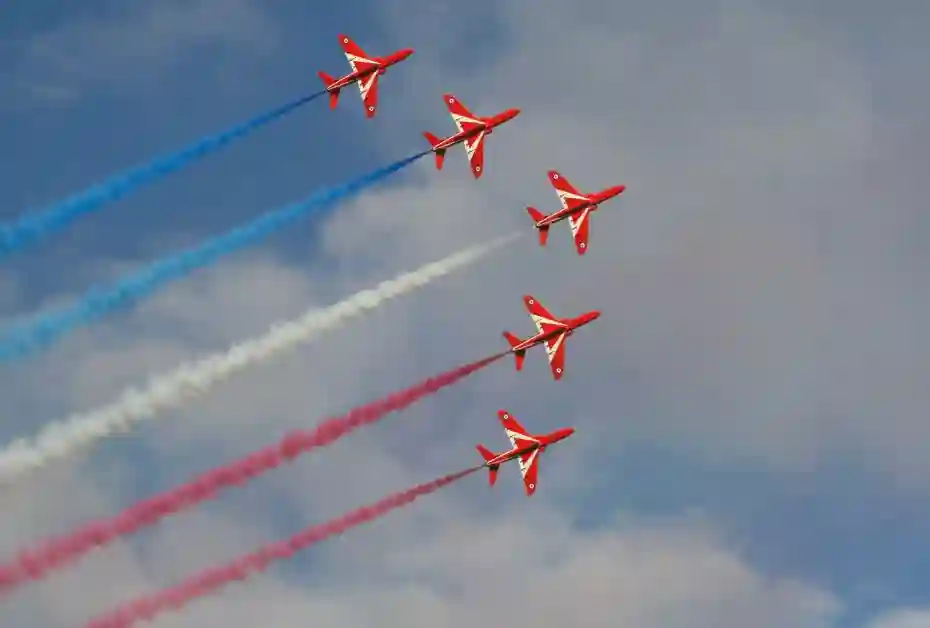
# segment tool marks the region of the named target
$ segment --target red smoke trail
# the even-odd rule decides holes
[[[263,571],[273,562],[286,559],[309,546],[345,532],[350,529],[375,520],[393,511],[411,503],[419,497],[431,493],[484,467],[480,465],[394,494],[372,505],[363,507],[323,524],[308,528],[288,540],[266,546],[222,566],[205,570],[176,585],[146,597],[138,598],[101,617],[91,620],[85,628],[126,628],[138,621],[150,620],[167,610],[178,610],[196,598],[202,597],[232,582],[244,580],[253,574]]]
[[[378,421],[390,414],[404,409],[500,359],[508,353],[501,353],[457,368],[426,380],[412,387],[353,410],[343,416],[326,420],[312,430],[291,432],[275,445],[268,447],[227,465],[205,473],[174,489],[135,504],[115,517],[92,522],[67,535],[46,541],[35,548],[22,551],[12,560],[0,566],[0,595],[28,581],[37,580],[75,560],[92,550],[216,496],[220,489],[242,484],[311,450],[329,445],[358,428]]]

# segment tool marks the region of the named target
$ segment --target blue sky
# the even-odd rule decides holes
[[[7,261],[0,274],[0,306],[5,317],[35,311],[316,190],[423,149],[422,131],[452,131],[439,94],[452,90],[480,115],[520,106],[523,116],[488,139],[486,176],[474,183],[459,153],[438,174],[427,160],[326,219],[282,233],[19,365],[7,366],[0,390],[8,403],[0,434],[4,442],[69,412],[106,403],[126,386],[296,315],[493,235],[529,226],[523,207],[554,208],[544,171],[556,167],[584,190],[626,182],[629,192],[594,215],[591,252],[577,259],[565,229],[553,231],[546,250],[527,240],[471,269],[379,310],[165,418],[95,449],[86,460],[61,465],[10,495],[1,553],[122,507],[267,443],[279,435],[500,347],[499,331],[531,332],[519,297],[533,292],[560,315],[599,307],[606,316],[571,339],[568,378],[554,385],[540,355],[530,355],[523,374],[503,363],[401,415],[100,554],[6,602],[19,626],[68,626],[132,595],[395,490],[475,461],[473,443],[504,447],[494,413],[504,406],[539,432],[574,423],[579,434],[543,460],[540,492],[525,501],[512,468],[491,492],[478,477],[390,519],[318,548],[274,573],[164,620],[164,626],[290,624],[365,624],[381,613],[413,609],[430,623],[458,626],[476,603],[506,613],[509,605],[494,577],[475,585],[481,566],[498,565],[509,592],[585,610],[595,627],[623,618],[634,628],[760,625],[838,628],[911,628],[891,612],[930,607],[927,550],[927,344],[918,331],[929,309],[925,281],[927,226],[919,178],[927,166],[926,88],[917,78],[928,60],[921,6],[881,11],[864,4],[722,1],[704,5],[668,0],[646,7],[586,0],[573,9],[548,0],[530,11],[519,2],[357,4],[314,9],[296,1],[206,0],[116,3],[16,2],[0,18],[0,151],[4,151],[2,221],[46,205],[120,170],[318,88],[317,71],[346,72],[336,36],[345,31],[373,54],[414,46],[418,53],[383,78],[379,117],[366,121],[356,93],[347,90],[334,113],[322,99],[226,149],[85,219],[46,242]]]

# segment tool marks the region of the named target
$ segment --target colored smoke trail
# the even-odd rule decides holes
[[[204,395],[216,385],[236,374],[273,358],[394,298],[415,290],[460,268],[464,268],[520,236],[514,235],[488,243],[474,246],[358,293],[328,308],[310,310],[297,319],[274,325],[263,335],[237,343],[225,351],[183,364],[165,374],[153,377],[143,388],[128,387],[114,402],[85,413],[76,414],[43,427],[34,438],[14,440],[0,452],[0,484],[10,483],[58,459],[71,455],[101,439],[127,431],[136,424],[155,418],[162,412],[179,407],[185,402]]]
[[[285,116],[305,104],[325,94],[325,90],[298,99],[273,109],[215,135],[207,136],[176,152],[158,157],[151,161],[114,176],[108,180],[43,210],[27,213],[11,224],[0,225],[0,258],[33,244],[52,233],[63,229],[76,219],[126,195],[141,186],[155,181],[186,166],[269,123]]]
[[[34,549],[22,551],[9,563],[0,565],[0,595],[30,580],[38,580],[74,561],[94,549],[215,497],[220,490],[245,483],[266,472],[273,470],[303,454],[329,445],[359,428],[379,421],[391,414],[407,408],[489,365],[504,356],[506,352],[456,368],[377,401],[356,408],[342,416],[328,419],[311,430],[296,430],[289,433],[277,443],[231,463],[200,475],[185,484],[138,503],[112,518],[95,521],[67,535],[47,541]]]
[[[424,152],[401,160],[343,184],[325,188],[305,200],[264,214],[250,222],[204,242],[200,246],[160,260],[106,288],[93,288],[71,306],[37,315],[25,324],[15,326],[0,337],[0,361],[12,361],[26,356],[54,342],[69,332],[151,295],[166,284],[185,277],[195,270],[212,264],[225,256],[238,251],[314,212],[357,193],[404,168],[427,153]]]
[[[147,621],[166,611],[180,609],[193,600],[210,594],[230,583],[243,580],[268,568],[272,563],[290,558],[303,549],[364,524],[372,522],[396,510],[411,504],[419,497],[432,493],[481,469],[482,465],[436,479],[390,496],[374,504],[360,508],[328,522],[308,528],[287,540],[265,546],[224,565],[203,571],[176,585],[151,595],[138,598],[101,617],[91,620],[85,628],[126,628],[139,621]]]

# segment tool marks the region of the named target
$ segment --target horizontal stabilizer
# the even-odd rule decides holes
[[[493,460],[497,456],[483,445],[479,444],[475,446],[486,462]],[[488,467],[489,469],[489,483],[492,487],[495,484],[499,467],[498,465],[492,465]]]
[[[330,109],[335,109],[337,105],[339,97],[340,89],[338,88],[330,90],[331,85],[336,82],[336,79],[321,70],[318,74],[325,86],[329,92]]]
[[[443,166],[445,154],[446,153],[445,149],[436,149],[436,146],[440,144],[442,140],[441,140],[430,132],[424,132],[424,136],[430,144],[435,153],[435,162],[437,170],[441,170]]]
[[[525,350],[513,351],[515,357],[516,369],[519,372],[522,368],[526,352]],[[513,348],[519,346],[522,341],[512,333],[506,331],[502,333],[504,337]]]
[[[320,71],[318,75],[324,84],[325,88],[329,88],[333,83],[337,82],[335,78],[327,74],[326,72]]]
[[[538,231],[539,242],[540,246],[545,246],[547,241],[549,230],[549,225],[541,226],[538,223],[546,218],[546,216],[534,207],[527,207],[527,211],[534,222]]]

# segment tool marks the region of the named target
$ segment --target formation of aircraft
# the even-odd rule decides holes
[[[318,74],[330,96],[330,105],[333,109],[337,106],[340,90],[353,82],[357,83],[365,109],[367,118],[372,118],[376,115],[378,100],[378,84],[381,75],[385,74],[388,68],[406,59],[414,53],[414,49],[403,49],[384,57],[373,57],[369,55],[349,37],[345,35],[340,35],[340,42],[352,71],[343,77],[336,79],[321,70]]]
[[[599,204],[620,194],[627,188],[624,184],[613,186],[592,194],[582,194],[562,175],[555,170],[549,170],[548,175],[549,181],[555,190],[563,208],[547,216],[533,207],[526,208],[533,221],[538,233],[540,246],[545,246],[550,226],[563,220],[568,219],[578,254],[583,255],[587,250],[589,234],[589,215],[598,208]]]
[[[537,230],[540,247],[546,245],[551,225],[568,219],[578,256],[584,255],[588,248],[591,213],[597,210],[600,204],[624,192],[626,185],[615,185],[594,193],[581,193],[557,170],[549,170],[548,178],[559,199],[562,208],[548,215],[531,206],[526,208]],[[447,108],[457,128],[457,133],[445,138],[440,138],[427,131],[424,135],[434,153],[436,169],[441,171],[448,148],[463,143],[474,179],[480,178],[484,170],[484,140],[497,127],[517,117],[521,109],[512,108],[488,117],[475,116],[454,94],[446,93],[443,97]],[[524,340],[507,331],[503,333],[515,358],[516,370],[521,371],[527,349],[540,344],[545,346],[553,378],[557,381],[562,378],[565,366],[565,342],[577,329],[599,318],[600,311],[590,311],[573,318],[560,319],[554,316],[533,296],[525,295],[524,304],[537,329],[537,333]],[[517,459],[528,497],[536,491],[539,458],[548,446],[567,438],[575,432],[574,428],[562,428],[548,434],[532,435],[507,410],[500,410],[498,415],[513,448],[497,455],[480,444],[476,447],[484,459],[490,475],[490,484],[494,485],[500,465],[510,460]],[[346,35],[340,35],[341,44],[352,70],[349,74],[337,79],[323,72],[318,72],[329,93],[331,109],[336,107],[341,88],[354,82],[358,85],[368,118],[374,117],[377,109],[379,77],[390,67],[408,58],[415,51],[404,48],[385,57],[371,57]]]
[[[476,448],[485,460],[485,465],[489,471],[489,482],[493,487],[497,478],[497,473],[501,464],[510,460],[516,459],[522,476],[527,497],[533,495],[537,487],[538,467],[540,457],[547,447],[565,439],[574,434],[575,429],[571,427],[561,428],[548,434],[536,435],[529,433],[514,416],[507,411],[502,409],[498,412],[498,416],[512,445],[512,450],[498,454],[493,453],[482,444],[478,444]]]
[[[479,179],[483,172],[484,162],[484,145],[485,137],[493,132],[494,128],[514,118],[520,114],[520,109],[510,109],[489,117],[478,117],[462,104],[455,95],[448,93],[443,95],[448,110],[458,129],[457,133],[444,139],[438,138],[430,132],[423,132],[431,146],[431,150],[435,153],[436,168],[442,170],[445,154],[448,148],[462,142],[466,151],[474,178]]]
[[[0,564],[0,591],[30,579],[40,579],[96,545],[104,544],[152,523],[159,518],[231,484],[274,467],[306,449],[327,444],[360,425],[376,422],[389,413],[399,410],[512,353],[517,371],[521,371],[528,348],[544,345],[553,379],[561,381],[565,369],[565,342],[575,331],[600,318],[600,310],[587,311],[573,318],[557,318],[532,295],[524,295],[524,305],[538,332],[524,340],[507,331],[502,332],[511,349],[457,368],[350,413],[346,418],[328,420],[321,439],[311,433],[298,434],[296,441],[288,436],[283,449],[275,447],[244,459],[221,468],[145,503],[159,503],[158,512],[138,504],[121,514],[115,526],[106,522],[79,529],[63,538],[44,542],[35,550],[22,551],[7,564]],[[497,454],[480,443],[475,446],[484,463],[407,490],[351,514],[298,534],[287,541],[264,547],[242,559],[209,571],[152,596],[142,597],[87,625],[127,625],[199,597],[233,580],[242,579],[269,560],[287,557],[297,550],[371,520],[470,473],[487,467],[491,487],[495,485],[500,467],[513,459],[517,462],[527,498],[537,491],[540,460],[546,449],[571,437],[577,429],[565,426],[545,434],[531,434],[509,410],[500,409],[497,414],[512,448]],[[479,179],[484,171],[484,141],[497,127],[519,116],[520,109],[512,108],[488,117],[476,116],[451,93],[442,95],[458,131],[444,140],[424,131],[431,148],[327,193],[330,204],[365,186],[432,152],[437,169],[441,171],[448,148],[463,143],[474,179]],[[379,79],[388,69],[414,55],[414,49],[401,49],[383,57],[370,56],[347,35],[338,36],[352,72],[337,79],[320,70],[325,89],[214,137],[235,137],[305,103],[329,93],[330,110],[337,107],[341,90],[355,82],[358,86],[367,119],[377,114]],[[561,209],[547,216],[532,206],[526,208],[533,220],[540,246],[546,246],[550,226],[568,219],[578,256],[584,255],[588,247],[590,214],[602,203],[624,192],[627,186],[618,184],[595,193],[582,194],[556,170],[548,171],[549,179],[561,202]],[[79,434],[55,449],[40,443],[13,442],[9,479],[67,453],[88,439]],[[114,413],[108,410],[68,421],[103,437],[112,431]],[[429,279],[454,269],[451,257],[404,276]],[[74,208],[53,210],[53,221],[76,213]],[[177,155],[203,154],[210,149],[188,148]],[[201,139],[193,147],[219,145],[225,142]],[[141,173],[176,169],[146,165]],[[136,409],[114,414],[138,419]],[[158,388],[142,393],[142,397],[162,395]],[[160,159],[157,163],[181,163],[185,157],[171,157],[171,162]],[[100,199],[99,186],[84,198]],[[226,372],[207,364],[205,374]],[[168,398],[182,400],[170,384]],[[373,292],[391,296],[390,291],[381,286]],[[127,408],[127,401],[117,400],[116,408]],[[313,204],[301,203],[301,213]],[[284,215],[298,216],[290,207]],[[45,439],[46,426],[37,440]],[[368,299],[369,308],[378,303]],[[76,206],[86,208],[82,199]],[[477,258],[474,248],[468,255]]]
[[[560,319],[552,315],[537,299],[530,295],[525,295],[524,300],[525,306],[537,328],[537,334],[526,339],[521,339],[507,331],[502,333],[511,346],[511,352],[515,355],[516,368],[519,372],[522,368],[526,350],[539,344],[545,344],[552,375],[555,380],[560,380],[563,376],[565,357],[565,340],[579,328],[599,318],[600,312],[595,310],[584,313],[577,317],[573,318]]]

